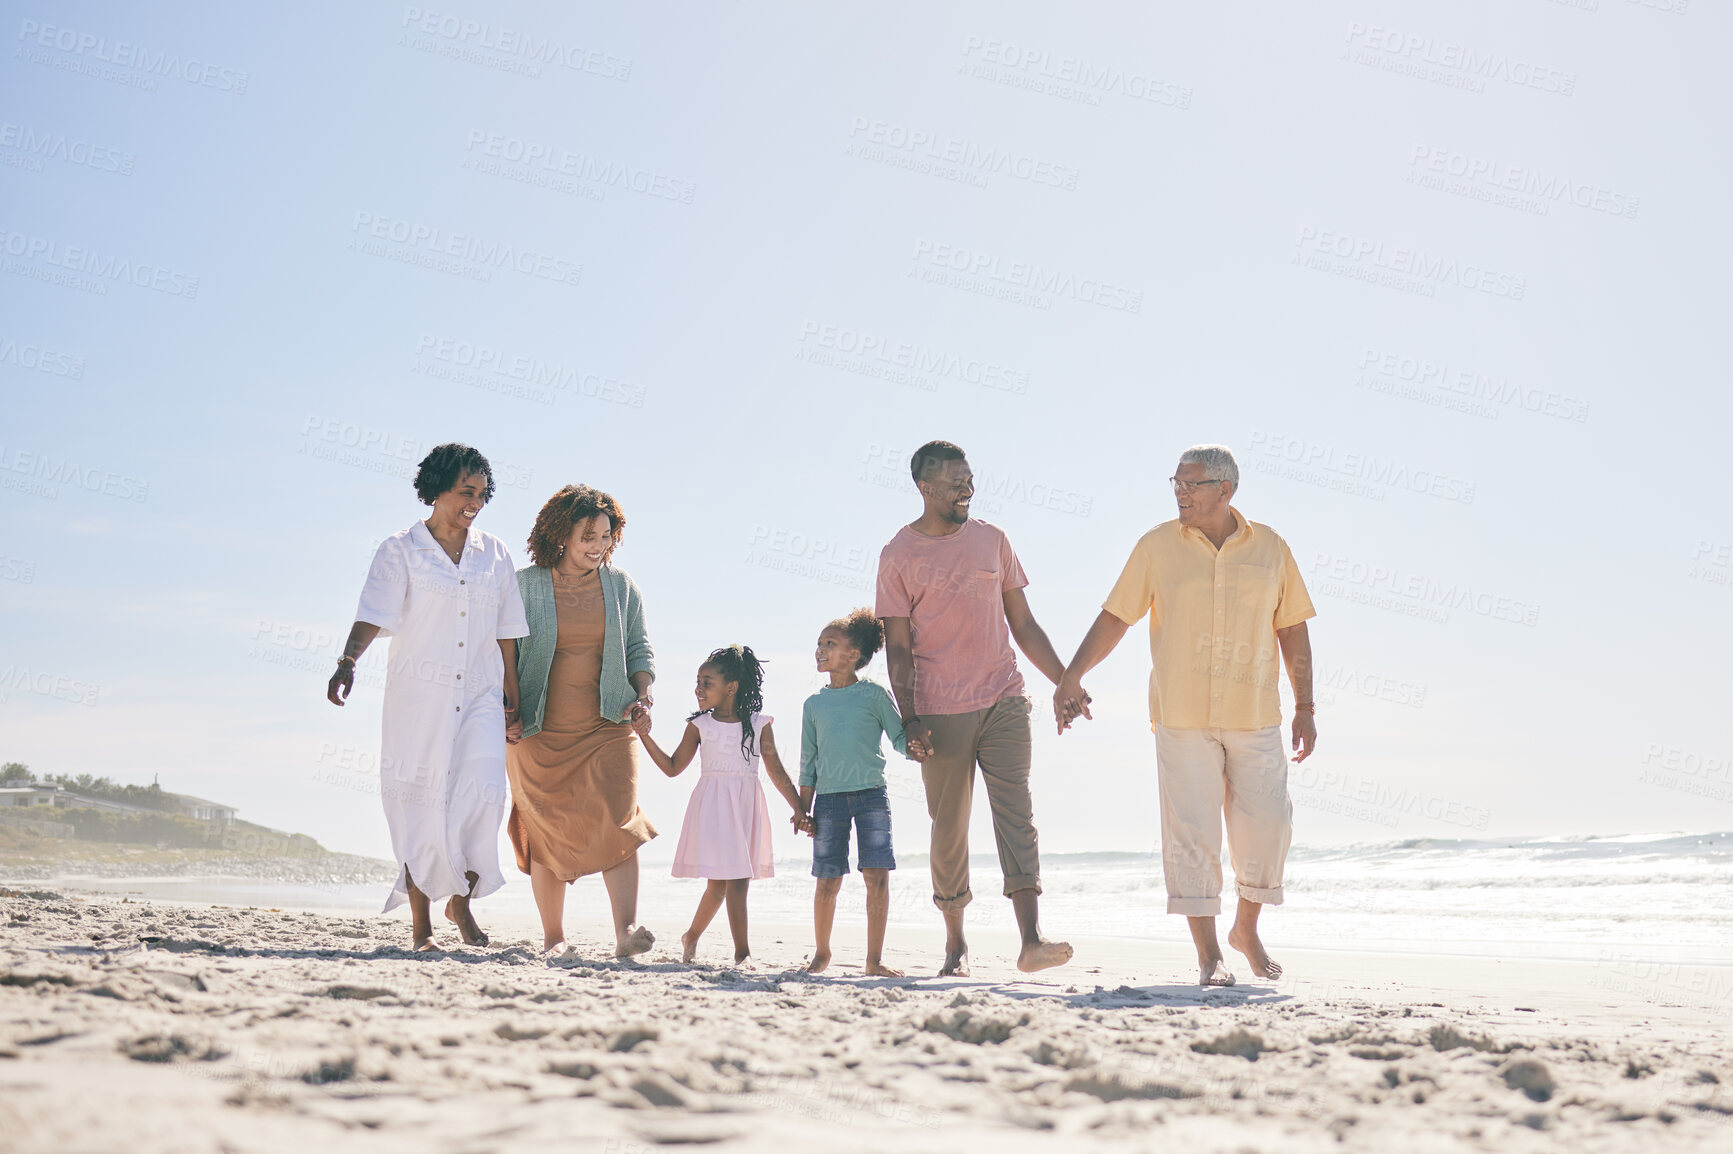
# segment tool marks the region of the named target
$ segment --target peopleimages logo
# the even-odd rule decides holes
[[[1479,369],[1454,368],[1442,358],[1419,356],[1368,346],[1362,353],[1359,364],[1361,375],[1355,385],[1373,391],[1405,395],[1452,394],[1462,403],[1446,406],[1496,419],[1499,410],[1478,402],[1578,423],[1586,421],[1590,402],[1554,391],[1525,386]]]
[[[245,71],[220,66],[176,53],[151,49],[122,40],[111,41],[106,37],[24,18],[21,22],[17,39],[28,48],[50,49],[68,55],[74,62],[93,61],[166,79],[178,79],[193,85],[241,95],[246,93],[249,76]]]
[[[559,146],[472,128],[467,134],[465,151],[471,155],[467,165],[490,175],[500,175],[514,180],[514,171],[527,176],[525,183],[537,184],[536,175],[571,179],[581,185],[622,188],[653,198],[691,205],[696,191],[696,183],[632,165],[606,160]]]
[[[0,122],[0,148],[10,149],[36,160],[58,160],[69,164],[122,175],[132,175],[136,159],[132,153],[52,131],[40,131],[31,127],[10,122]]]
[[[89,707],[97,706],[102,686],[70,677],[42,671],[33,671],[28,666],[8,665],[0,670],[0,701],[5,701],[11,691],[18,690]]]
[[[1334,447],[1301,438],[1258,430],[1250,434],[1250,451],[1267,457],[1376,486],[1385,486],[1465,504],[1473,503],[1476,487],[1475,482],[1366,453],[1340,451]]]
[[[923,274],[922,279],[977,291],[985,287],[990,295],[1006,295],[1042,301],[1055,296],[1126,313],[1140,313],[1144,293],[1027,261],[1005,260],[995,254],[921,238],[916,240],[912,259],[918,267],[910,272]],[[956,284],[945,278],[953,275],[960,279]]]
[[[1341,270],[1351,275],[1364,273],[1364,279],[1372,280],[1383,274],[1410,279],[1423,287],[1450,285],[1510,300],[1522,300],[1526,290],[1526,278],[1426,253],[1414,248],[1388,245],[1380,240],[1304,225],[1296,238],[1296,263],[1309,254],[1342,261],[1347,267]]]
[[[5,336],[0,336],[0,365],[10,364],[25,369],[71,379],[83,379],[86,361],[82,356]]]
[[[1470,154],[1438,146],[1418,144],[1411,149],[1407,182],[1500,203],[1497,198],[1509,193],[1510,206],[1546,214],[1551,203],[1567,203],[1583,209],[1626,218],[1636,218],[1641,199],[1592,183],[1581,182],[1526,166],[1516,166],[1495,158]],[[1533,205],[1521,200],[1532,197]]]
[[[1322,594],[1447,624],[1449,609],[1460,609],[1481,617],[1532,627],[1538,625],[1539,605],[1477,587],[1463,581],[1446,581],[1430,576],[1318,551],[1310,568],[1318,591]]]
[[[529,64],[552,64],[574,71],[623,82],[630,79],[632,60],[530,32],[407,5],[400,26],[408,33],[437,38],[453,48],[485,50]]]
[[[353,246],[369,255],[384,256],[447,271],[452,260],[465,262],[461,273],[475,279],[490,280],[493,269],[503,269],[574,287],[580,283],[583,265],[530,249],[404,219],[357,210],[352,226]],[[389,242],[395,250],[377,242]]]
[[[419,336],[415,350],[420,359],[411,371],[495,392],[552,405],[559,391],[642,409],[646,391],[644,387],[568,364],[481,343],[423,332]]]
[[[52,487],[58,485],[141,503],[148,499],[150,482],[79,462],[70,457],[30,451],[0,443],[0,487],[26,492],[56,500],[59,492]],[[18,477],[30,478],[21,482]]]
[[[129,258],[79,245],[66,245],[55,239],[15,232],[0,225],[0,250],[5,256],[38,262],[46,268],[29,265],[8,265],[6,271],[58,283],[58,278],[79,282],[67,286],[96,291],[106,296],[106,282],[123,283],[187,299],[195,299],[198,293],[201,278],[148,262],[136,262]],[[63,275],[49,270],[65,270]]]
[[[948,351],[823,322],[808,320],[802,324],[800,343],[809,353],[818,350],[910,372],[921,381],[935,384],[941,379],[977,385],[1019,395],[1027,394],[1030,374],[984,359],[964,357]],[[806,356],[815,363],[832,364],[825,360]],[[851,368],[846,362],[831,367]]]
[[[1000,75],[988,72],[977,77],[1096,105],[1100,105],[1100,94],[1105,93],[1179,109],[1189,108],[1194,90],[1159,77],[1152,72],[1102,65],[1085,59],[992,38],[972,35],[966,37],[963,54],[966,60],[1006,71]]]
[[[918,160],[954,165],[966,172],[984,177],[998,175],[1068,190],[1075,190],[1079,176],[1078,169],[998,147],[990,147],[930,130],[857,115],[852,118],[849,137],[853,143],[844,151],[871,160],[888,160],[905,156]]]
[[[435,445],[431,442],[335,418],[308,415],[303,426],[300,453],[336,463],[408,479],[415,477],[420,462]],[[533,468],[496,460],[492,462],[496,486],[528,489],[533,475]]]
[[[1424,79],[1444,79],[1428,73],[1441,72],[1473,86],[1473,91],[1483,91],[1487,81],[1498,81],[1562,96],[1573,95],[1577,79],[1576,74],[1540,65],[1500,52],[1480,50],[1455,42],[1359,22],[1350,22],[1346,37],[1347,43],[1365,51],[1365,58],[1355,58],[1357,63],[1385,66],[1394,71],[1408,71]]]
[[[1094,496],[1038,479],[1032,481],[1026,477],[976,470],[974,474],[975,493],[972,508],[976,515],[1002,513],[1007,501],[1080,517],[1091,516]],[[911,492],[914,486],[909,470],[911,451],[874,442],[867,445],[863,458],[866,464],[859,479],[878,487]]]

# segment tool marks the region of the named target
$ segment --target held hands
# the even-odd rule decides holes
[[[1067,675],[1058,682],[1054,695],[1054,709],[1058,734],[1062,735],[1078,717],[1088,720],[1093,720],[1089,707],[1093,699],[1083,688],[1080,681]]]
[[[814,824],[810,814],[802,811],[796,811],[791,817],[791,823],[796,834],[804,833],[810,836],[814,833]]]
[[[653,700],[648,687],[646,686],[628,708],[627,721],[641,737],[649,733]]]
[[[917,719],[912,721],[905,726],[905,748],[907,757],[917,762],[923,762],[932,756],[933,751],[931,731],[925,723]]]

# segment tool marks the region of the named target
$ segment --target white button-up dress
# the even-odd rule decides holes
[[[503,886],[497,848],[507,791],[502,655],[497,640],[527,637],[528,629],[511,555],[499,538],[471,527],[460,563],[454,564],[422,521],[418,521],[380,544],[360,598],[355,619],[381,626],[381,636],[391,637],[382,721],[381,792],[397,862],[406,865],[418,888],[435,902],[471,891],[466,872],[478,874],[474,897],[488,894]],[[401,870],[383,908],[388,912],[408,900]]]

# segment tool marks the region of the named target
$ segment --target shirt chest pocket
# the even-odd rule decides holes
[[[1000,574],[997,569],[974,569],[964,571],[962,575],[964,582],[960,594],[965,597],[982,600],[995,599],[999,594]]]
[[[1279,582],[1277,572],[1273,567],[1251,564],[1241,564],[1236,566],[1234,578],[1238,603],[1241,607],[1264,614],[1274,614],[1279,594]]]

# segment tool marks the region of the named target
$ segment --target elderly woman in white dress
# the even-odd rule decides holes
[[[382,723],[381,794],[400,871],[383,910],[410,903],[415,950],[435,950],[430,904],[445,898],[445,914],[470,946],[489,942],[471,915],[470,902],[503,886],[497,847],[507,794],[506,743],[520,734],[515,640],[529,634],[512,558],[501,540],[472,526],[494,489],[490,466],[481,452],[452,442],[434,448],[420,464],[414,483],[418,495],[433,513],[381,542],[372,563],[343,654],[328,684],[328,699],[341,707],[352,688],[355,663],[376,636],[391,636]]]

